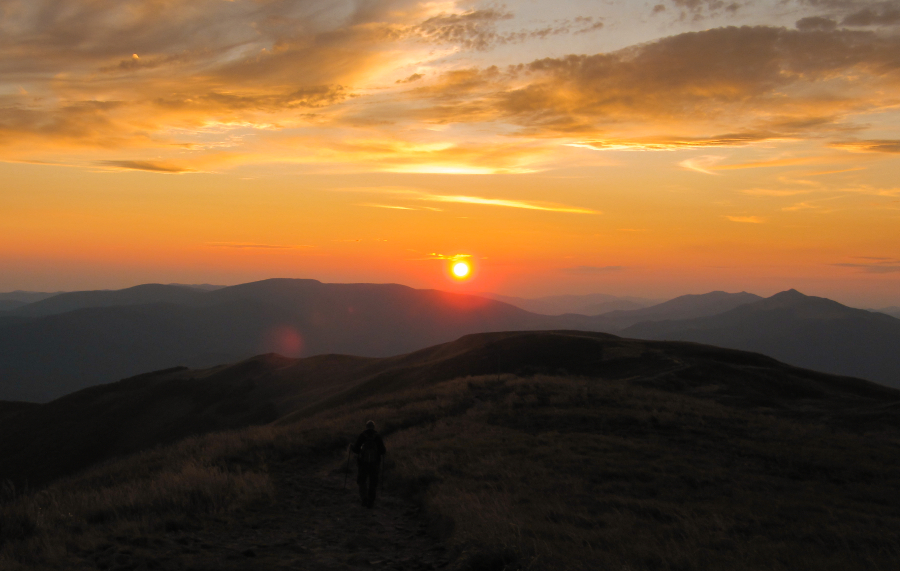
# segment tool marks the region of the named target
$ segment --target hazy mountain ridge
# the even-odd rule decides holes
[[[57,294],[47,298],[35,301],[19,308],[11,313],[17,315],[31,317],[41,317],[59,314],[80,309],[163,303],[194,306],[204,302],[203,292],[187,286],[152,284],[144,284],[120,290],[104,290],[69,292]]]
[[[18,308],[27,304],[26,302],[11,300],[0,300],[0,312],[10,311],[14,309]]]
[[[0,399],[47,401],[83,387],[113,381],[145,371],[180,365],[206,367],[270,351],[299,355],[331,353],[383,356],[403,353],[479,331],[559,328],[576,320],[534,315],[501,302],[433,290],[418,290],[395,284],[323,284],[314,280],[280,280],[275,279],[204,292],[169,286],[134,288],[120,292],[90,292],[91,296],[64,297],[61,301],[45,300],[57,309],[72,300],[99,299],[110,306],[83,308],[24,321],[21,315],[0,320],[0,372]],[[188,303],[130,304],[135,293],[144,300],[148,293]],[[18,316],[19,323],[8,322]]]
[[[16,291],[0,293],[0,300],[21,302],[25,304],[31,303],[52,297],[66,292],[39,292],[16,290]]]
[[[820,320],[806,332],[798,323],[812,324],[795,309],[779,321],[761,322],[743,334],[744,324],[727,325],[730,331],[702,334],[677,333],[681,329],[698,330],[699,324],[686,323],[691,319],[704,319],[758,303],[773,310],[805,296],[796,292],[784,292],[766,300],[752,294],[716,292],[678,297],[653,307],[589,316],[572,314],[556,316],[534,314],[498,301],[432,290],[419,290],[396,284],[324,284],[315,280],[276,279],[204,291],[183,286],[152,284],[117,291],[73,292],[49,298],[0,316],[0,399],[44,402],[87,386],[115,381],[138,373],[180,365],[201,369],[271,351],[292,356],[338,353],[382,357],[409,352],[468,334],[489,331],[572,329],[621,333],[629,336],[694,340],[766,353],[788,362],[828,372],[852,375],[898,386],[894,330],[876,318],[854,324],[854,338],[844,345],[819,338],[842,338],[831,328],[847,326],[834,320]],[[843,315],[849,308],[825,299],[815,308],[815,315]],[[767,328],[790,330],[797,337],[773,344],[759,341],[779,337],[775,329],[770,335]],[[847,350],[861,339],[868,339],[866,347]],[[91,302],[105,307],[80,307]]]
[[[689,319],[715,315],[745,304],[761,300],[760,296],[746,292],[734,293],[716,291],[704,294],[689,294],[649,307],[631,311],[614,311],[597,317],[596,322],[602,330],[618,331],[645,321],[655,321],[677,319]]]
[[[718,315],[693,319],[641,323],[623,330],[622,335],[640,338],[692,341],[763,353],[792,364],[835,374],[850,374],[900,388],[900,320],[886,315],[848,307],[829,299],[803,295],[795,290],[789,290],[751,304],[744,305]]]
[[[874,312],[883,313],[899,319],[900,319],[900,306],[893,306],[875,310],[869,310]]]
[[[581,295],[568,295],[548,296],[537,298],[524,298],[491,293],[482,293],[478,295],[510,304],[530,312],[546,315],[581,314],[591,316],[616,310],[632,310],[657,304],[659,301],[646,298],[623,296],[616,296],[600,293]]]

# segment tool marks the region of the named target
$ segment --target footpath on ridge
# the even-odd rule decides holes
[[[344,490],[344,472],[322,464],[307,466],[297,459],[269,465],[269,470],[275,489],[274,501],[261,503],[229,515],[204,521],[201,528],[168,532],[163,535],[118,541],[86,555],[86,563],[93,563],[99,569],[115,571],[160,569],[168,571],[305,570],[313,571],[357,569],[427,571],[448,567],[451,558],[445,547],[426,533],[426,521],[412,502],[381,492],[372,510],[360,505],[354,470],[350,473]]]

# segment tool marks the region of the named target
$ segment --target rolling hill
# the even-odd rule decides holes
[[[804,295],[796,290],[789,290],[717,315],[699,318],[641,323],[623,330],[621,334],[637,338],[693,341],[766,354],[785,362],[834,374],[847,374],[869,379],[886,385],[900,388],[900,320],[886,315],[848,307],[828,299]]]
[[[756,407],[792,408],[793,403],[818,398],[819,410],[900,398],[899,392],[861,380],[831,376],[788,366],[761,355],[692,344],[630,340],[603,333],[560,331],[487,333],[464,336],[456,341],[385,359],[326,354],[296,360],[269,353],[232,364],[197,370],[176,367],[84,389],[45,404],[8,403],[0,407],[0,478],[39,484],[108,458],[175,441],[191,435],[272,422],[289,422],[355,401],[461,377],[507,374],[522,376],[544,374],[611,379],[635,379],[647,386],[677,387],[680,392],[702,391],[705,397]]]

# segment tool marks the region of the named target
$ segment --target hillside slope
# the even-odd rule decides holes
[[[5,312],[21,307],[27,304],[24,302],[12,300],[4,300],[0,299],[0,312]]]
[[[687,343],[627,340],[604,334],[559,331],[481,334],[389,359],[365,359],[336,356],[294,360],[268,355],[208,371],[171,371],[86,390],[48,405],[14,406],[6,412],[23,421],[36,410],[67,406],[112,412],[126,394],[133,406],[165,402],[149,395],[185,392],[218,416],[248,415],[271,397],[276,423],[196,437],[107,462],[0,505],[0,567],[14,571],[114,567],[209,570],[374,568],[387,570],[560,569],[841,571],[896,568],[900,560],[900,510],[900,392],[865,381],[797,369],[760,355]],[[343,489],[348,445],[367,419],[375,419],[388,447],[385,488],[374,511],[359,507],[352,484]],[[161,406],[150,418],[170,410],[170,427],[191,422],[190,413],[177,420],[183,407]],[[139,427],[126,424],[105,427],[125,439],[135,438]],[[32,455],[48,455],[34,443]]]

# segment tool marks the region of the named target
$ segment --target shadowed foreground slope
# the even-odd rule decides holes
[[[96,568],[99,561],[132,561],[134,568],[187,569],[355,568],[398,569],[562,569],[893,569],[900,560],[896,532],[900,516],[900,393],[871,383],[797,369],[758,355],[685,343],[644,342],[576,331],[474,335],[409,355],[334,364],[369,374],[346,374],[342,388],[276,409],[277,422],[232,432],[210,434],[97,467],[0,508],[0,567]],[[400,525],[414,531],[385,545],[365,544],[373,531],[353,518],[354,490],[331,511],[309,510],[319,520],[300,525],[290,514],[306,501],[283,484],[290,473],[296,490],[313,490],[345,461],[346,445],[367,418],[378,420],[390,451],[386,494],[416,502],[424,511]],[[288,376],[277,381],[258,378],[243,398],[250,410],[262,402],[252,395],[292,384]],[[414,530],[425,532],[448,554],[439,559],[426,553]],[[268,357],[263,365],[276,373],[305,363]],[[254,558],[232,547],[253,545]],[[214,532],[221,527],[230,534],[227,542]],[[6,414],[33,414],[32,407]],[[327,385],[324,367],[315,375]]]

